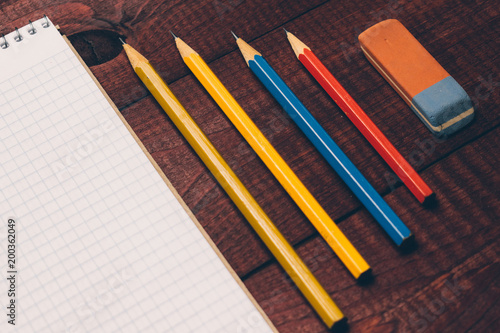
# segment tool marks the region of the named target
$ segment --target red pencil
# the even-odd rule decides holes
[[[314,77],[366,138],[419,201],[423,203],[432,197],[434,193],[408,162],[396,149],[386,137],[329,71],[309,48],[294,35],[286,31],[288,39],[298,59]]]

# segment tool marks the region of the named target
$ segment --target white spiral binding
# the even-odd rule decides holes
[[[10,45],[5,35],[3,33],[0,38],[0,48],[2,49],[6,49],[11,46]],[[20,42],[22,41],[24,37],[23,36],[20,32],[18,28],[15,28],[16,35],[13,38],[14,42]],[[30,35],[33,35],[37,33],[37,29],[35,28],[33,24],[30,19],[28,26],[30,27],[27,30]],[[46,21],[41,24],[43,28],[47,28],[50,26],[50,22],[47,16],[45,14],[44,16],[45,20]]]

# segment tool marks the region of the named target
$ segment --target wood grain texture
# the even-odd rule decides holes
[[[239,212],[135,76],[124,55],[110,40],[110,36],[121,35],[149,59],[285,236],[293,244],[348,317],[352,332],[492,332],[500,330],[498,244],[499,195],[498,150],[500,87],[498,57],[499,11],[494,1],[469,0],[428,2],[423,0],[281,1],[216,0],[190,1],[67,1],[18,0],[0,2],[0,32],[4,33],[46,14],[71,37],[97,77],[139,137],[227,259],[281,332],[323,332],[325,328],[273,259]],[[436,140],[400,98],[362,55],[357,43],[357,35],[366,28],[386,18],[395,18],[401,21],[440,63],[464,88],[476,104],[477,114],[473,124],[445,141]],[[375,282],[365,286],[357,285],[298,209],[182,62],[168,33],[170,28],[200,53],[318,200],[374,268]],[[261,52],[376,189],[416,234],[419,247],[409,254],[402,254],[391,244],[372,218],[248,69],[228,31],[233,30]],[[297,60],[284,35],[282,27],[294,33],[313,50],[395,146],[437,193],[437,206],[429,208],[421,207],[408,191],[391,177],[390,169]]]
[[[498,188],[500,181],[497,170],[498,158],[490,153],[499,144],[499,128],[461,149],[424,171],[441,199],[437,207],[426,209],[414,203],[413,198],[401,199],[401,194],[405,189],[401,187],[385,197],[390,204],[400,203],[408,205],[408,212],[402,216],[413,226],[419,242],[418,248],[410,254],[402,255],[392,248],[388,239],[380,240],[376,226],[366,221],[367,212],[360,211],[342,222],[346,235],[357,238],[360,251],[368,253],[367,258],[371,263],[376,276],[372,284],[365,286],[355,284],[346,272],[328,263],[335,263],[335,258],[326,251],[319,251],[325,246],[319,237],[314,237],[298,247],[298,251],[349,318],[352,332],[464,332],[468,330],[475,332],[493,332],[497,326],[500,290],[498,284],[500,270],[498,237],[500,232],[497,222],[500,211]],[[285,277],[274,262],[245,279],[245,283],[281,332],[324,332],[321,323],[301,301],[301,297]]]
[[[259,36],[276,27],[325,2],[321,0],[308,1],[304,0],[288,2],[284,0],[274,1],[218,0],[202,1],[192,0],[156,1],[120,0],[103,2],[99,0],[74,1],[62,0],[51,1],[49,6],[44,0],[24,1],[2,3],[0,11],[0,24],[2,32],[11,31],[16,27],[23,26],[31,19],[47,14],[55,22],[60,25],[65,34],[70,35],[89,30],[109,30],[127,37],[127,42],[133,45],[151,61],[157,65],[157,70],[169,82],[188,73],[188,69],[184,66],[168,31],[172,30],[204,51],[203,55],[208,62],[215,59],[235,48],[228,34],[230,29],[234,29],[243,21],[249,21],[243,32],[251,31]],[[93,71],[117,106],[121,108],[145,96],[147,92],[133,75],[130,69],[123,71],[129,64],[122,58],[122,62],[109,63],[103,66],[94,66]],[[107,47],[103,42],[95,48]],[[269,20],[269,15],[273,16],[274,20]],[[115,82],[123,82],[118,87]],[[250,21],[246,17],[253,17]]]

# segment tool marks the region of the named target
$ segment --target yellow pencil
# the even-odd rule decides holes
[[[140,54],[125,42],[123,46],[136,73],[161,106],[206,165],[275,257],[328,327],[345,322],[345,317],[299,256],[276,227],[226,162],[174,95],[146,58]]]
[[[356,279],[368,276],[371,268],[329,216],[286,163],[245,112],[200,56],[182,40],[174,35],[177,47],[183,60],[186,64],[253,149],[266,165],[295,202],[312,223],[325,240],[331,247]]]

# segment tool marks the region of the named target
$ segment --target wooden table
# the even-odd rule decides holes
[[[500,180],[498,169],[500,82],[498,74],[499,8],[494,1],[353,0],[349,1],[298,0],[249,1],[245,0],[175,1],[115,0],[111,1],[21,0],[0,3],[0,28],[4,33],[46,14],[68,35],[132,127],[232,266],[276,326],[282,332],[325,332],[323,325],[189,146],[133,73],[116,37],[120,35],[151,60],[176,94],[349,318],[351,332],[494,332],[500,330],[498,237]],[[357,43],[357,34],[386,17],[399,19],[464,88],[473,99],[477,109],[474,123],[446,141],[436,140],[395,92],[365,59]],[[169,33],[170,28],[200,53],[319,201],[373,267],[376,279],[368,285],[357,284],[303,215],[182,62]],[[414,232],[419,247],[408,254],[399,252],[359,202],[247,68],[230,33],[231,29],[260,50],[362,172]],[[437,202],[433,207],[423,208],[404,186],[394,180],[389,168],[296,59],[282,31],[284,26],[311,47],[405,157],[409,159],[437,194]]]

